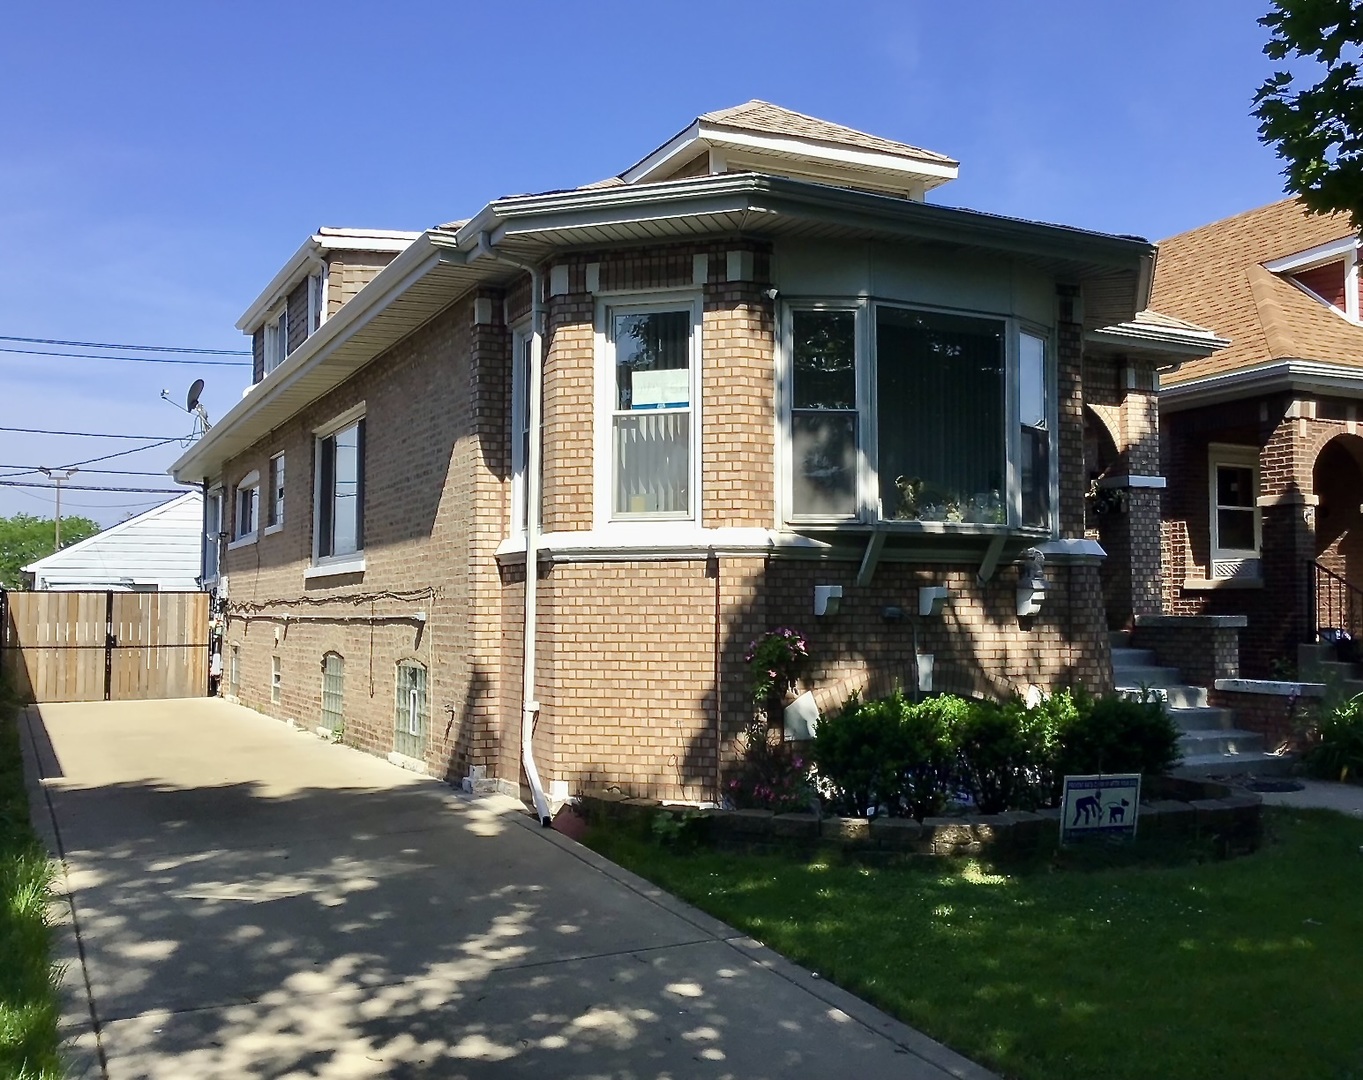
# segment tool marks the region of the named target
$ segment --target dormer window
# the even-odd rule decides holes
[[[1265,269],[1280,276],[1337,314],[1355,323],[1360,323],[1360,290],[1358,237],[1351,235],[1299,253],[1265,263]]]

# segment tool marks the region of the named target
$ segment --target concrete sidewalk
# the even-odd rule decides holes
[[[72,1007],[66,1021],[80,1075],[99,1077],[474,1077],[531,1075],[556,1078],[809,1077],[989,1080],[986,1071],[552,831],[540,829],[512,800],[465,798],[440,785],[218,700],[32,706],[26,713],[26,754],[35,819],[64,856]]]

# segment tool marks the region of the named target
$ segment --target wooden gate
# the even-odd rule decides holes
[[[0,673],[23,699],[38,702],[121,700],[203,696],[207,693],[209,595],[201,592],[85,592],[43,591],[0,593]]]

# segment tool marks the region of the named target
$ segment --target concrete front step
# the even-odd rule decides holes
[[[1159,666],[1154,650],[1148,649],[1121,647],[1113,647],[1111,651],[1113,670],[1135,667]]]
[[[1109,637],[1110,647],[1114,649],[1129,647],[1131,638],[1131,631],[1127,630],[1109,631]]]
[[[1166,706],[1165,711],[1181,731],[1188,732],[1218,730],[1229,730],[1234,728],[1234,714],[1232,709],[1213,706],[1187,707]]]
[[[1280,776],[1289,774],[1295,762],[1294,756],[1259,752],[1236,755],[1212,754],[1187,756],[1170,772],[1175,776],[1194,778],[1203,777]]]
[[[1179,737],[1179,748],[1185,758],[1199,758],[1211,755],[1240,757],[1249,754],[1261,754],[1264,750],[1262,734],[1233,729],[1212,729],[1197,731],[1186,731]]]
[[[1143,693],[1148,693],[1164,702],[1167,708],[1199,708],[1208,706],[1207,688],[1186,685],[1144,686],[1123,681],[1119,673],[1115,673],[1115,693],[1138,699],[1142,697]]]
[[[1158,688],[1181,683],[1182,673],[1176,668],[1153,665],[1125,665],[1119,666],[1114,663],[1113,668],[1114,682],[1122,686]]]

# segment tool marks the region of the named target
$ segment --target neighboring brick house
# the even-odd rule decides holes
[[[1153,298],[1159,310],[1212,327],[1230,346],[1164,376],[1160,394],[1163,470],[1168,479],[1163,536],[1165,606],[1168,614],[1244,615],[1249,623],[1241,633],[1241,665],[1246,675],[1279,676],[1294,662],[1297,643],[1313,641],[1319,628],[1346,629],[1358,637],[1363,610],[1350,596],[1363,585],[1363,529],[1359,529],[1363,487],[1363,441],[1357,429],[1363,394],[1363,353],[1357,235],[1345,216],[1311,216],[1296,199],[1288,199],[1161,241]]]
[[[1102,549],[1085,531],[1087,388],[1127,472],[1103,477],[1119,486],[1155,472],[1154,369],[1209,350],[1193,328],[1144,313],[1155,249],[1145,241],[925,204],[925,193],[957,175],[952,159],[753,101],[702,117],[620,176],[579,189],[495,200],[469,220],[420,233],[175,463],[176,478],[224,492],[225,692],[269,714],[344,731],[344,741],[449,779],[472,774],[539,798],[607,784],[655,798],[712,799],[751,709],[743,650],[758,632],[787,623],[808,632],[816,664],[810,680],[822,704],[932,673],[933,687],[996,694],[1035,685],[1111,686],[1107,627],[1156,602],[1157,546],[1108,526],[1126,555],[1100,573]],[[307,275],[293,270],[251,309],[247,331]],[[1045,552],[1044,587],[1023,553]],[[1159,510],[1129,518],[1153,536]],[[948,590],[946,606],[931,614],[933,588]],[[1136,503],[1152,493],[1132,481]]]

